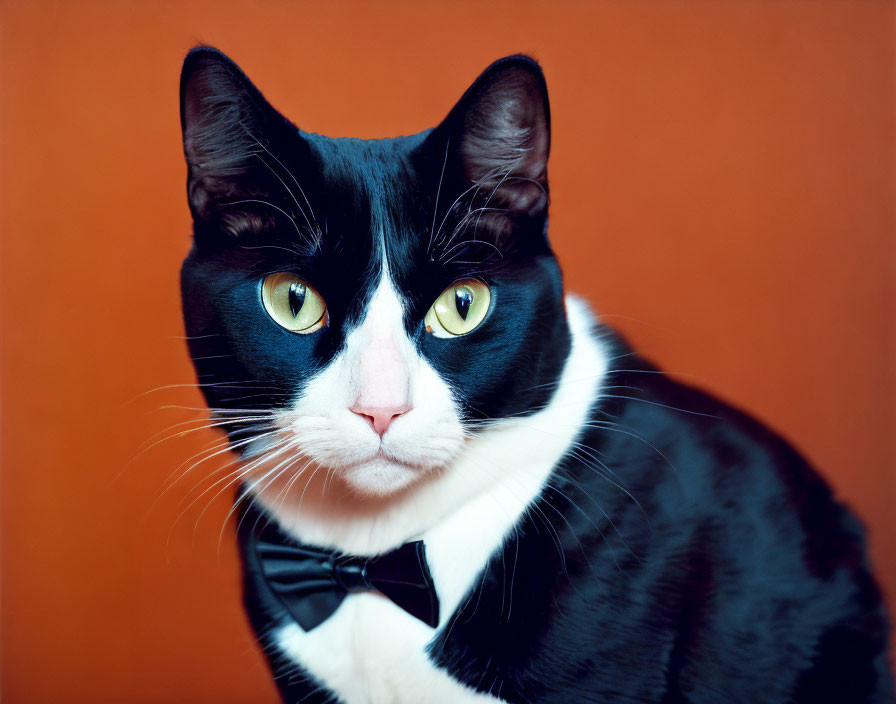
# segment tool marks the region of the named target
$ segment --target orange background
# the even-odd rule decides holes
[[[220,441],[210,430],[184,434],[138,454],[141,443],[176,423],[203,419],[201,406],[182,336],[177,273],[190,233],[178,120],[178,75],[183,54],[198,41],[217,44],[237,60],[274,104],[306,130],[370,138],[415,132],[439,121],[482,68],[501,55],[524,50],[542,60],[554,111],[552,235],[569,283],[665,368],[753,411],[796,442],[869,525],[873,559],[891,600],[896,593],[894,346],[894,3],[890,2],[361,2],[22,2],[2,6],[2,526],[2,695],[8,704],[54,702],[273,702],[277,699],[240,608],[236,556],[229,531],[217,546],[229,499],[211,484],[225,457],[212,457],[164,493],[166,478],[185,460]]]

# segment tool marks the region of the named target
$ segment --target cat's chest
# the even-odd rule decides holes
[[[281,651],[304,668],[320,683],[335,694],[346,704],[401,704],[415,702],[438,704],[496,703],[502,701],[486,694],[478,693],[454,679],[444,670],[435,666],[426,654],[426,645],[434,638],[435,631],[399,609],[385,598],[375,593],[360,593],[349,596],[333,616],[315,630],[305,633],[296,624],[280,629],[276,640]]]
[[[507,487],[495,486],[494,492],[478,497],[421,536],[425,544],[428,564],[435,584],[440,606],[439,627],[434,629],[406,612],[378,592],[351,593],[324,623],[307,633],[294,623],[281,628],[275,636],[279,649],[347,704],[406,704],[424,702],[435,704],[494,703],[502,700],[475,691],[457,681],[443,669],[435,666],[427,654],[427,647],[442,629],[449,627],[451,617],[474,588],[477,579],[493,554],[501,548],[504,539],[526,504],[538,490],[541,480],[533,476],[522,494],[516,493],[514,500],[507,499]]]

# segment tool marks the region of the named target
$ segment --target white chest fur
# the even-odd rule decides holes
[[[336,545],[355,552],[360,545],[396,546],[408,540],[422,538],[442,609],[439,629],[443,629],[491,557],[502,544],[525,509],[543,488],[554,466],[567,453],[583,427],[606,368],[607,358],[590,331],[590,314],[577,299],[568,299],[567,306],[573,338],[572,348],[554,396],[545,408],[531,416],[503,421],[469,442],[455,464],[411,497],[406,505],[394,508],[388,515],[366,518],[349,528],[333,526]],[[308,633],[295,624],[283,625],[273,636],[279,648],[346,704],[457,704],[501,701],[491,696],[475,692],[432,664],[425,650],[437,633],[377,593],[351,594],[328,620]],[[284,527],[303,540],[317,533],[320,527],[305,526],[298,520],[284,522]]]

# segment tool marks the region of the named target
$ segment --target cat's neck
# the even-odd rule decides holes
[[[553,469],[585,427],[608,365],[608,356],[593,331],[593,318],[584,303],[573,297],[566,298],[572,345],[551,401],[543,409],[526,416],[500,420],[468,439],[459,457],[450,466],[395,495],[371,498],[349,490],[323,468],[289,488],[286,479],[267,484],[261,489],[247,485],[253,497],[274,517],[283,529],[301,541],[356,554],[379,554],[412,539],[438,540],[446,526],[481,521],[485,515],[498,531],[509,531],[527,505],[538,496]]]

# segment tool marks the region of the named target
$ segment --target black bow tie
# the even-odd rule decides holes
[[[390,552],[375,557],[358,557],[299,543],[288,536],[267,515],[260,513],[257,507],[247,506],[241,518],[242,526],[250,530],[240,530],[248,552],[253,553],[260,571],[271,590],[298,624],[307,632],[321,624],[334,613],[348,593],[370,590],[378,591],[407,612],[435,629],[439,621],[439,603],[434,584],[426,562],[424,541],[409,542]],[[244,503],[252,504],[248,496]]]

